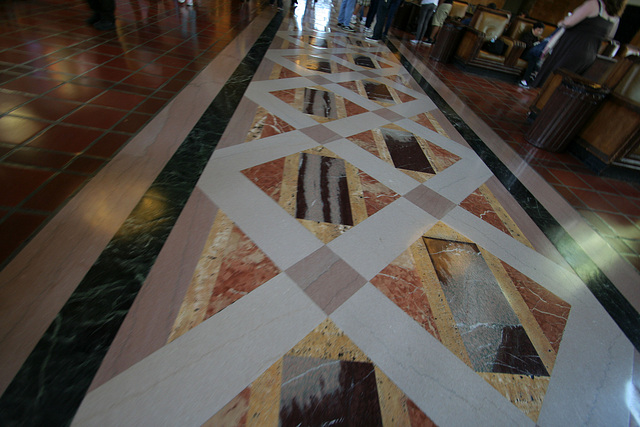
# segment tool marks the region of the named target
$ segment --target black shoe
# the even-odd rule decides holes
[[[105,31],[114,30],[116,27],[114,22],[109,20],[101,20],[93,24],[94,28],[101,31]]]
[[[100,21],[100,15],[98,12],[94,12],[94,14],[89,18],[85,21],[88,25],[92,25]]]

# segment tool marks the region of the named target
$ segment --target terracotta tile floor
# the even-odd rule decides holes
[[[145,3],[117,1],[117,30],[102,33],[84,24],[90,12],[84,0],[52,0],[46,1],[3,2],[0,6],[0,179],[3,183],[0,201],[0,267],[4,267],[28,240],[170,100],[264,8],[267,2],[254,2],[249,10],[240,2],[196,2],[194,9],[179,5],[177,1],[162,0]],[[207,13],[195,13],[198,7],[207,9]]]
[[[164,0],[148,3],[118,2],[118,31],[101,33],[83,24],[90,12],[83,0],[53,0],[46,3],[30,1],[0,5],[0,179],[6,183],[0,197],[0,267],[4,266],[37,231],[177,93],[265,6],[266,2],[253,4],[248,16],[240,1],[222,5],[204,1],[195,7],[209,7],[209,14],[196,14],[174,1]],[[536,93],[500,80],[463,72],[454,65],[427,60],[429,65],[445,83],[564,196],[615,249],[640,270],[640,185],[597,176],[571,155],[549,153],[528,145],[523,136],[527,129],[526,112]]]

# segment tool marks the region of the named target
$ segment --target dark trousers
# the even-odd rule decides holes
[[[416,32],[416,40],[422,40],[425,35],[433,14],[435,10],[436,6],[434,3],[429,4],[421,5],[419,14],[417,31]]]
[[[92,10],[99,16],[100,20],[115,22],[115,0],[86,0]]]
[[[392,22],[394,15],[402,1],[403,0],[379,0],[377,13],[376,24],[374,28],[372,37],[375,39],[380,39],[387,34]]]

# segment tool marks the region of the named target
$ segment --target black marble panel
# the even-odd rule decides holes
[[[354,225],[349,198],[349,192],[346,175],[346,166],[344,160],[311,154],[302,153],[299,166],[296,208],[296,218],[328,223],[348,225]]]
[[[391,51],[399,57],[402,64],[451,123],[488,167],[553,244],[625,334],[639,352],[640,350],[640,315],[582,248],[534,196],[475,133],[405,57],[399,53],[396,47],[389,41],[387,45]]]
[[[378,101],[395,103],[391,94],[387,86],[383,84],[371,81],[364,80],[363,82],[365,90],[367,94],[368,98],[374,101]]]
[[[505,326],[502,331],[502,341],[498,350],[493,367],[493,372],[510,374],[534,376],[549,376],[547,371],[523,327],[519,325],[517,326]]]
[[[318,38],[310,35],[309,39],[309,43],[314,46],[321,48],[327,48],[328,46],[327,40],[323,38]]]
[[[305,88],[303,106],[302,112],[306,114],[314,115],[333,119],[337,119],[337,112],[335,100],[335,96],[333,93],[321,90],[310,88]]]
[[[369,363],[294,357],[287,356],[283,359],[280,411],[280,426],[382,426],[382,420],[376,382],[374,366]]]
[[[61,426],[70,424],[95,374],[183,208],[278,29],[283,19],[283,14],[278,12],[200,119],[83,279],[42,337],[0,399],[0,425]]]
[[[314,57],[310,57],[307,62],[306,68],[310,70],[323,72],[326,73],[331,73],[331,66],[329,61],[321,58]]]
[[[369,68],[376,68],[376,67],[371,58],[367,56],[361,55],[354,57],[355,64],[361,66]]]
[[[432,174],[436,173],[416,138],[412,133],[394,129],[380,128],[383,137],[388,148],[394,164],[398,168]]]

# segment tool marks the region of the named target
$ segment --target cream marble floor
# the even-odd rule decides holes
[[[633,418],[628,402],[636,352],[632,344],[541,232],[385,45],[365,43],[361,34],[342,34],[330,21],[330,3],[316,2],[315,20],[310,21],[311,11],[299,6],[295,14],[286,17],[214,153],[131,308],[74,419],[74,425],[217,425],[215,416],[319,326],[329,321],[432,422],[438,425],[535,425],[599,425],[629,425]],[[381,272],[437,227],[444,225],[483,249],[486,257],[509,265],[571,306],[558,349],[549,363],[553,371],[533,420],[373,284]],[[0,355],[3,391],[67,299],[270,20],[275,12],[267,12],[253,23],[116,157],[0,274],[4,315]],[[304,225],[242,172],[321,147],[398,195],[372,215],[363,215],[355,226],[333,230],[330,238]],[[262,267],[255,259],[257,252],[270,261],[272,276],[220,311],[188,319],[179,334],[175,332],[186,307],[207,310],[207,304],[193,288],[202,260],[222,213],[256,247],[237,263]],[[399,40],[391,40],[397,48],[578,241],[596,238],[575,212],[447,90]],[[354,135],[384,126],[399,127],[460,159],[422,180],[352,142]],[[308,87],[321,88],[346,101],[357,114],[344,114],[333,120],[318,120],[273,93],[292,93]],[[596,244],[587,251],[634,307],[638,309],[637,272]],[[488,189],[509,224],[521,234],[505,232],[461,206],[481,186]],[[404,99],[383,104],[351,89],[350,83],[376,80]],[[259,107],[287,123],[286,131],[251,140]],[[301,57],[327,60],[342,71],[329,74],[305,67]],[[354,64],[353,56],[367,56],[379,65],[374,69]],[[310,42],[326,39],[328,46],[320,48]],[[417,118],[429,114],[431,125]],[[197,283],[216,283],[210,276]]]

